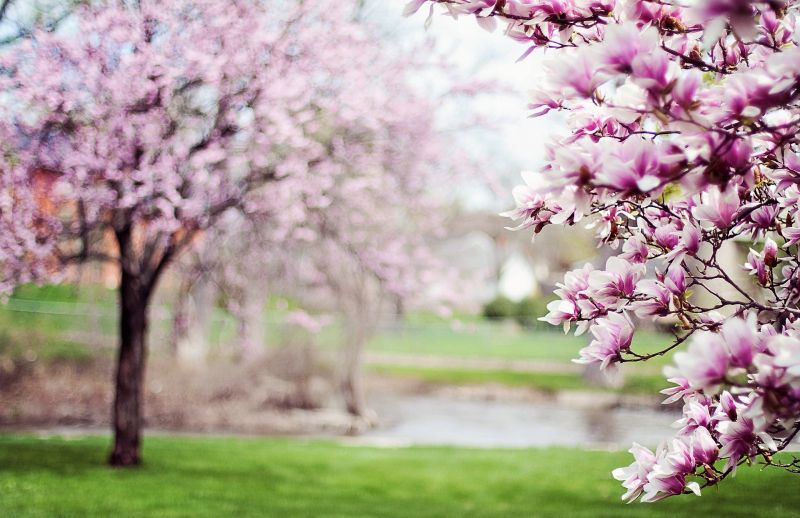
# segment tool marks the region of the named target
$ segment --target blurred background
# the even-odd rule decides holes
[[[656,365],[634,370],[624,379],[607,380],[570,362],[588,338],[569,336],[539,320],[564,272],[596,257],[590,232],[580,228],[541,234],[532,244],[530,232],[511,232],[498,213],[513,206],[511,192],[522,170],[541,166],[549,133],[559,130],[558,122],[526,118],[526,89],[536,77],[536,57],[517,63],[521,47],[471,24],[440,17],[426,29],[424,19],[406,18],[376,2],[363,2],[357,15],[365,26],[378,27],[391,52],[421,62],[403,72],[413,92],[432,92],[434,113],[424,129],[441,140],[423,175],[431,204],[421,207],[401,195],[386,201],[404,219],[421,216],[435,223],[435,233],[425,226],[424,254],[402,256],[404,276],[394,281],[370,265],[359,264],[361,250],[332,252],[330,242],[293,236],[242,238],[258,234],[257,224],[232,215],[200,236],[161,280],[151,310],[149,369],[146,386],[146,424],[152,429],[235,433],[352,434],[374,441],[484,445],[629,443],[625,422],[633,408],[657,427],[671,418],[659,416],[655,393],[664,384]],[[67,268],[59,285],[22,285],[0,309],[0,369],[3,387],[0,420],[6,427],[105,428],[109,418],[118,317],[115,289],[120,281],[116,264],[81,263]],[[76,23],[71,2],[11,2],[0,30],[10,48],[37,26],[69,35]],[[566,411],[544,423],[537,411],[551,414],[553,404]],[[659,345],[656,330],[642,333],[639,340]],[[360,210],[343,197],[335,202],[348,211]],[[564,427],[576,432],[573,438],[558,431]],[[372,230],[374,240],[390,230]]]
[[[566,271],[600,260],[589,229],[549,229],[532,240],[530,231],[511,232],[499,213],[514,206],[511,191],[523,170],[536,170],[545,162],[547,137],[560,130],[562,120],[528,119],[526,90],[540,74],[536,54],[516,63],[525,49],[472,23],[438,16],[428,25],[423,15],[402,19],[402,2],[365,1],[359,3],[352,17],[375,39],[382,55],[403,63],[401,84],[386,109],[401,97],[427,100],[422,111],[398,107],[393,117],[379,118],[373,132],[392,135],[400,147],[382,153],[376,179],[392,189],[357,190],[363,170],[336,170],[340,182],[312,195],[325,198],[276,232],[271,220],[231,213],[195,238],[161,278],[151,304],[144,397],[146,465],[159,473],[152,483],[181,488],[190,475],[212,484],[214,467],[193,467],[194,452],[181,448],[194,443],[212,463],[273,459],[228,475],[264,501],[248,511],[271,508],[302,515],[341,515],[378,516],[376,500],[357,505],[371,491],[392,504],[423,500],[415,515],[520,515],[530,505],[560,491],[587,492],[602,486],[600,500],[614,503],[618,492],[607,471],[628,461],[625,455],[586,452],[627,449],[633,440],[653,446],[670,435],[677,409],[662,406],[658,391],[667,386],[660,370],[671,358],[659,358],[609,379],[570,361],[589,341],[539,321]],[[87,464],[100,464],[110,423],[119,321],[117,294],[121,274],[115,264],[83,262],[62,270],[59,283],[21,284],[0,308],[0,458],[0,494],[14,494],[15,479],[29,484],[10,508],[30,512],[28,495],[42,481],[61,479],[65,465],[88,477]],[[3,1],[0,43],[9,53],[38,30],[69,38],[80,30],[74,12],[82,3],[68,0]],[[58,515],[60,509],[99,514],[121,509],[122,486],[107,486],[108,496],[93,507],[76,496],[46,504],[44,515]],[[193,492],[175,488],[176,515],[240,513],[248,500],[193,508]],[[308,472],[321,475],[304,508],[290,496],[275,500],[253,484],[262,475],[274,485],[302,492]],[[186,443],[180,438],[197,434],[228,437],[275,436],[338,442],[268,442]],[[666,340],[659,328],[642,328],[636,336],[637,351],[658,350]],[[315,177],[283,196],[293,206],[299,204]],[[555,466],[562,471],[555,482],[524,490]],[[59,438],[49,447],[30,439],[31,435],[75,439],[71,449]],[[476,499],[487,474],[501,472],[489,484],[495,496]],[[158,515],[159,507],[126,507],[130,515]],[[547,448],[519,457],[505,448]],[[383,484],[396,484],[398,495],[379,495]],[[339,445],[389,448],[393,450],[342,450]],[[416,184],[409,189],[401,181],[413,172]],[[351,467],[367,477],[339,476]],[[572,515],[556,505],[546,515]],[[446,449],[393,451],[406,446]],[[348,502],[325,500],[338,491]],[[101,234],[94,244],[113,249]],[[206,496],[219,493],[208,484]]]

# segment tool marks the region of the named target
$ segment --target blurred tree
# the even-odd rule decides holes
[[[265,293],[285,291],[319,309],[325,305],[307,292],[322,293],[331,301],[325,309],[336,312],[344,326],[340,387],[347,411],[358,417],[367,416],[361,377],[362,355],[368,339],[398,300],[439,305],[458,289],[454,268],[438,259],[430,246],[444,236],[439,216],[453,199],[450,192],[454,176],[467,174],[473,166],[464,152],[456,148],[436,125],[436,105],[410,85],[409,72],[415,68],[413,48],[404,53],[375,42],[349,61],[350,67],[338,93],[339,107],[347,107],[350,118],[344,121],[331,118],[320,108],[320,129],[314,136],[327,154],[309,168],[309,183],[287,185],[283,209],[249,213],[246,218],[232,217],[212,231],[213,237],[197,244],[205,250],[191,257],[211,267],[240,323],[239,338],[247,356],[263,350],[263,321]],[[434,293],[430,286],[437,284],[451,288]],[[268,225],[277,218],[283,223]]]
[[[228,210],[271,214],[276,227],[294,218],[302,219],[307,204],[287,204],[286,197],[301,192],[310,200],[319,194],[308,174],[329,152],[314,135],[323,127],[354,117],[348,106],[340,102],[339,90],[353,59],[358,59],[369,39],[351,20],[340,2],[322,0],[314,3],[181,0],[167,4],[140,2],[138,6],[99,3],[75,8],[77,30],[56,32],[38,29],[0,56],[5,97],[0,118],[5,165],[0,176],[0,268],[5,289],[20,281],[50,277],[69,261],[108,260],[119,266],[120,343],[113,414],[114,446],[109,463],[119,466],[139,464],[142,421],[142,396],[149,300],[160,277],[175,258]]]

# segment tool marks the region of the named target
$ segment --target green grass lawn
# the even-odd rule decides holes
[[[566,362],[578,357],[578,350],[587,345],[589,338],[585,336],[566,335],[557,328],[542,328],[528,331],[493,323],[483,322],[470,331],[455,331],[448,325],[442,322],[416,326],[396,332],[384,332],[375,337],[369,344],[369,350],[390,353],[487,358],[541,360],[545,361]],[[648,331],[641,331],[636,334],[633,347],[636,352],[649,353],[662,349],[669,344],[670,336]],[[658,357],[647,363],[663,365],[668,359]]]
[[[744,468],[720,490],[711,487],[702,497],[683,497],[655,504],[622,504],[619,499],[621,487],[609,476],[610,469],[629,462],[629,454],[560,449],[532,450],[478,450],[454,448],[413,448],[385,449],[345,446],[330,442],[271,439],[183,438],[148,437],[145,445],[145,466],[130,470],[114,470],[103,465],[108,440],[104,438],[52,439],[0,435],[0,514],[7,516],[140,516],[173,517],[235,516],[382,517],[541,516],[564,517],[791,516],[800,508],[800,477],[774,469]]]
[[[527,387],[545,392],[574,391],[610,391],[631,394],[643,394],[657,396],[659,391],[671,385],[660,375],[633,372],[625,376],[623,386],[618,389],[613,389],[590,385],[578,373],[540,372],[524,372],[508,370],[449,368],[384,365],[370,365],[370,370],[377,373],[416,379],[430,383],[464,385],[493,383],[515,387]]]

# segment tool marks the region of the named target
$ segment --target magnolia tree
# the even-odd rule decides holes
[[[536,116],[552,111],[567,113],[569,133],[551,142],[543,171],[524,173],[525,184],[514,190],[517,207],[507,215],[536,232],[549,225],[596,224],[598,242],[617,251],[601,270],[587,267],[568,273],[545,320],[580,333],[588,329],[593,339],[576,361],[612,369],[623,363],[644,361],[680,348],[668,373],[667,402],[684,401],[677,436],[653,451],[637,444],[631,449],[636,462],[612,473],[626,488],[623,500],[654,501],[719,483],[744,463],[758,462],[798,472],[800,463],[772,455],[787,447],[800,429],[800,222],[800,161],[797,132],[800,125],[800,36],[796,23],[798,6],[794,1],[712,1],[686,5],[681,1],[548,0],[439,0],[431,3],[431,14],[438,6],[453,16],[470,15],[489,30],[502,21],[507,35],[527,45],[527,54],[539,48],[547,50],[545,79],[536,88],[530,108]],[[657,352],[637,351],[633,345],[637,319],[668,319],[674,322],[674,339]],[[721,263],[721,250],[738,242],[751,246],[744,269],[751,274],[743,279]],[[416,0],[406,10],[412,13],[428,2]]]
[[[293,182],[304,184],[309,170],[327,152],[313,135],[318,130],[320,106],[329,120],[350,117],[336,102],[337,86],[349,57],[359,53],[365,39],[341,2],[319,1],[314,3],[182,0],[165,4],[138,2],[135,8],[122,3],[96,4],[75,9],[76,31],[37,32],[0,55],[3,98],[0,126],[4,159],[0,184],[0,267],[6,289],[16,282],[51,278],[66,261],[109,260],[119,265],[120,340],[113,418],[115,440],[110,462],[115,465],[131,465],[140,462],[143,382],[149,301],[163,272],[183,249],[228,210],[261,210]]]

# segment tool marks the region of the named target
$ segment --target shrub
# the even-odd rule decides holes
[[[514,316],[515,320],[521,325],[525,327],[531,327],[535,326],[539,318],[547,314],[547,304],[553,300],[553,297],[542,297],[544,296],[535,297],[531,296],[521,300],[516,304]]]
[[[500,320],[510,318],[514,316],[516,312],[516,307],[515,303],[506,297],[501,295],[499,295],[484,305],[482,313],[485,318],[491,320]]]

